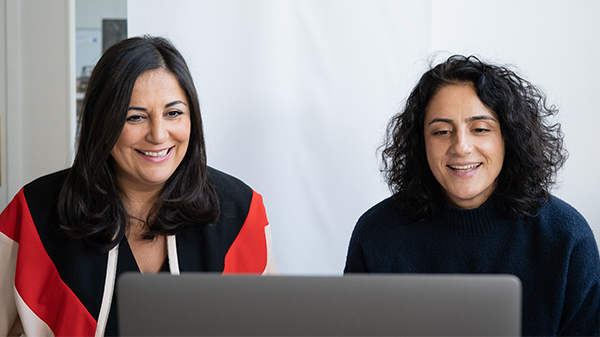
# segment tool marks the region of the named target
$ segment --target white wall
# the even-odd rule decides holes
[[[275,255],[282,274],[341,274],[344,265],[346,250],[351,231],[357,219],[366,209],[389,195],[378,171],[378,159],[375,154],[388,119],[396,111],[426,66],[426,60],[433,51],[444,50],[444,56],[454,53],[475,53],[487,60],[516,65],[526,77],[546,90],[562,111],[560,119],[563,124],[571,157],[560,178],[562,185],[555,192],[580,210],[587,218],[598,236],[600,232],[600,210],[595,206],[599,179],[592,171],[598,166],[600,150],[592,132],[599,119],[593,96],[599,85],[595,80],[600,71],[594,65],[600,50],[596,43],[600,25],[596,17],[600,4],[592,0],[563,1],[351,0],[266,0],[172,1],[128,0],[129,35],[152,34],[170,37],[188,59],[199,91],[208,144],[209,164],[241,178],[263,195],[273,230]]]
[[[70,166],[74,137],[74,69],[73,23],[74,19],[73,0],[0,0],[0,24],[5,29],[0,31],[0,41],[4,41],[6,49],[0,48],[0,67],[5,67],[0,73],[7,86],[0,85],[1,95],[6,98],[0,103],[2,154],[2,185],[0,189],[0,201],[2,208],[24,184],[44,174]]]
[[[6,156],[7,150],[6,124],[7,98],[7,83],[6,79],[7,73],[6,33],[6,26],[5,22],[6,14],[6,0],[2,0],[0,3],[0,80],[0,206],[3,208],[7,203],[8,195],[6,185],[7,185],[6,172],[7,172],[6,165],[7,160]]]

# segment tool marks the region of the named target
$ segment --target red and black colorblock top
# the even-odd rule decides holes
[[[28,335],[43,335],[47,334],[76,336],[107,335],[117,335],[116,298],[113,298],[115,280],[121,273],[139,270],[126,238],[110,253],[103,253],[91,248],[82,240],[73,239],[60,229],[57,211],[57,200],[68,170],[64,170],[40,178],[25,186],[0,215],[0,335],[7,335],[9,331],[21,331]],[[252,273],[261,274],[274,270],[270,239],[270,230],[261,196],[240,180],[217,170],[209,168],[209,179],[216,186],[222,213],[214,224],[193,226],[183,234],[171,237],[168,241],[169,256],[163,267],[163,271],[199,271],[229,273]]]

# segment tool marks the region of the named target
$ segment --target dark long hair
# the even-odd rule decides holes
[[[548,199],[558,171],[567,159],[567,153],[563,146],[563,135],[559,124],[551,124],[548,118],[559,112],[555,107],[547,105],[545,95],[537,88],[506,67],[487,64],[472,56],[454,55],[425,73],[410,94],[402,111],[389,120],[384,144],[380,148],[383,162],[382,171],[398,205],[418,221],[435,217],[438,211],[438,198],[440,187],[427,162],[424,138],[424,116],[430,100],[442,87],[453,84],[472,83],[480,100],[498,116],[505,145],[505,157],[494,194],[499,198],[504,215],[514,218],[522,215],[533,216]]]
[[[103,55],[93,70],[84,100],[79,127],[79,135],[76,156],[61,191],[58,202],[58,212],[63,230],[73,237],[85,239],[90,246],[105,251],[115,246],[124,237],[128,217],[119,194],[118,184],[113,169],[114,161],[110,153],[118,139],[125,124],[127,111],[134,85],[138,77],[148,70],[162,68],[171,72],[178,80],[187,97],[190,109],[191,127],[188,149],[181,163],[165,184],[147,219],[148,231],[146,238],[150,239],[159,234],[174,234],[191,225],[204,225],[213,222],[219,215],[219,205],[216,192],[207,177],[206,153],[198,98],[191,74],[182,56],[168,40],[158,37],[145,36],[126,39],[110,47]]]

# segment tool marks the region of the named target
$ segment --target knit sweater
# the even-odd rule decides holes
[[[600,259],[594,235],[586,221],[574,208],[555,196],[533,217],[522,216],[514,221],[502,216],[497,198],[492,197],[477,209],[465,210],[455,208],[442,201],[441,211],[435,219],[418,223],[397,207],[396,202],[390,197],[377,204],[361,216],[353,232],[348,251],[345,273],[371,272],[376,273],[445,273],[512,274],[520,278],[523,287],[522,335],[600,335]]]

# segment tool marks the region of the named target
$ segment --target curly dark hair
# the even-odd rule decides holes
[[[208,179],[206,152],[198,98],[191,74],[183,57],[169,40],[159,37],[145,36],[126,39],[110,47],[99,60],[92,73],[86,92],[79,124],[80,130],[76,155],[60,194],[58,202],[58,211],[62,229],[72,237],[84,239],[90,246],[105,251],[115,246],[125,235],[126,223],[129,218],[120,196],[116,177],[113,169],[114,161],[110,153],[123,130],[134,85],[139,76],[147,71],[160,68],[166,69],[175,76],[186,95],[190,110],[191,128],[188,148],[182,161],[165,184],[158,199],[151,209],[146,222],[148,226],[147,240],[161,234],[175,234],[189,227],[211,223],[218,217],[220,208],[215,189]]]
[[[410,94],[402,111],[391,118],[388,124],[384,143],[380,148],[383,164],[381,169],[399,207],[416,220],[422,221],[436,216],[439,206],[438,200],[441,187],[435,178],[428,164],[424,136],[424,118],[427,107],[432,98],[442,87],[453,84],[472,83],[480,100],[498,116],[505,146],[505,157],[494,193],[499,199],[502,211],[508,217],[515,218],[522,215],[533,216],[550,199],[550,190],[555,181],[558,170],[562,167],[568,156],[563,144],[563,134],[559,123],[551,124],[549,118],[559,111],[554,105],[548,106],[543,92],[508,68],[485,63],[474,56],[453,55],[425,73]]]

